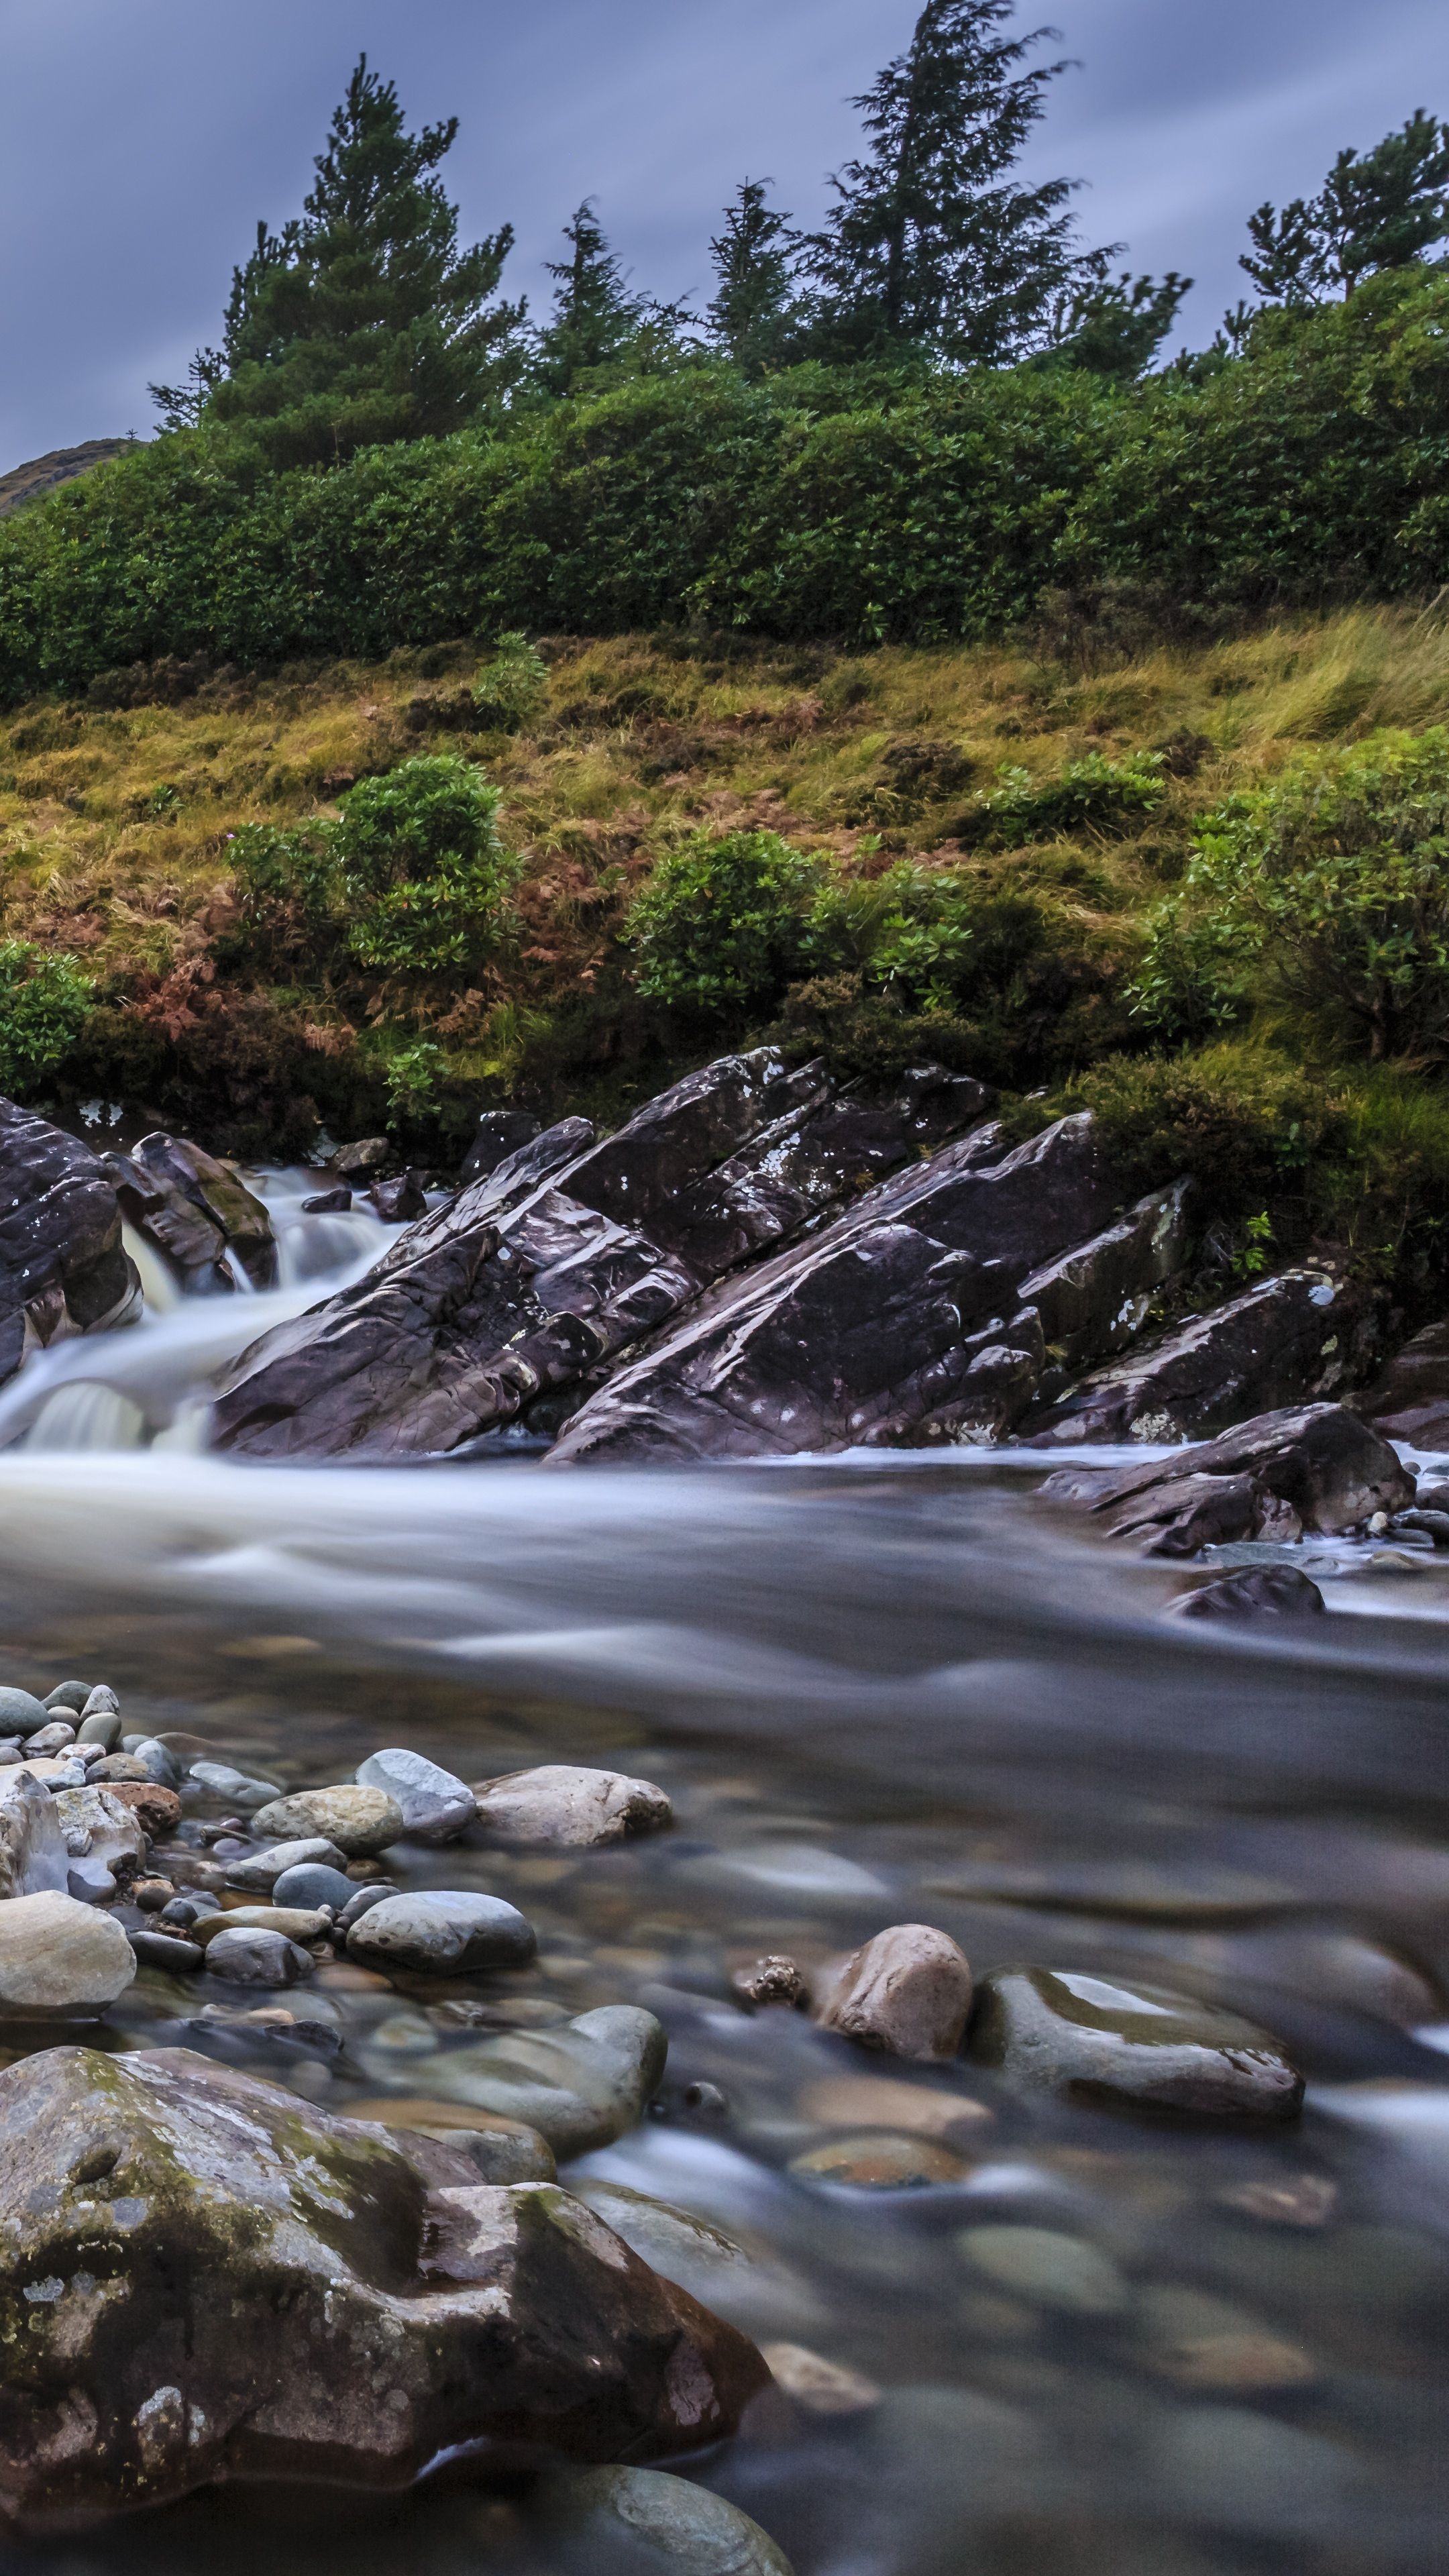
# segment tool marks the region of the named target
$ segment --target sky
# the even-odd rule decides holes
[[[858,127],[849,100],[910,37],[912,0],[456,0],[0,0],[0,469],[87,438],[152,432],[148,379],[176,380],[197,344],[215,339],[231,273],[264,215],[275,224],[299,209],[333,107],[359,50],[396,82],[413,123],[458,114],[461,135],[444,169],[470,239],[511,220],[518,244],[504,283],[539,306],[563,219],[588,194],[638,286],[662,297],[708,300],[708,239],[740,178],[772,176],[779,202],[808,224],[826,208],[828,171],[850,155]],[[1027,166],[1084,180],[1077,210],[1089,242],[1126,241],[1134,270],[1184,270],[1196,279],[1179,336],[1202,346],[1246,284],[1235,266],[1249,209],[1314,189],[1342,145],[1366,148],[1420,105],[1449,114],[1449,8],[1434,0],[1080,0],[1047,2],[1075,68],[1058,80]]]

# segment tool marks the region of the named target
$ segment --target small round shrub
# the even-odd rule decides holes
[[[63,1061],[79,1038],[93,1003],[93,986],[71,955],[48,953],[21,939],[0,940],[0,1092],[24,1098]]]
[[[480,724],[490,730],[509,733],[520,732],[541,709],[548,693],[549,668],[522,631],[508,631],[498,636],[492,658],[480,669],[473,686],[474,705]]]
[[[506,899],[520,872],[519,861],[504,846],[496,825],[501,793],[484,780],[475,765],[453,754],[411,759],[384,776],[362,780],[350,790],[327,836],[349,918],[348,947],[358,963],[375,970],[425,973],[469,967],[484,959],[510,918]]]
[[[740,831],[719,837],[696,833],[660,862],[628,913],[622,935],[638,954],[638,988],[643,996],[680,1008],[718,1017],[773,1003],[805,965],[806,915],[823,879],[819,863],[769,831]]]

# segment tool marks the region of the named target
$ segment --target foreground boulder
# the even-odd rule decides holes
[[[0,1098],[0,1382],[14,1374],[26,1353],[64,1336],[111,1328],[135,1319],[141,1308],[140,1281],[122,1245],[121,1211],[103,1163],[87,1146],[32,1112]]]
[[[1427,1326],[1410,1340],[1370,1386],[1353,1399],[1353,1407],[1386,1438],[1430,1451],[1449,1447],[1449,1320]]]
[[[980,1084],[932,1070],[907,1077],[887,1096],[840,1089],[820,1064],[790,1069],[776,1053],[766,1049],[721,1060],[675,1085],[599,1144],[586,1120],[569,1119],[519,1149],[403,1235],[363,1281],[256,1342],[221,1380],[212,1433],[219,1447],[254,1456],[442,1453],[459,1447],[590,1374],[670,1320],[723,1272],[794,1235],[819,1215],[980,1116],[988,1097]]]
[[[1036,1409],[1022,1424],[1022,1437],[1045,1443],[1139,1440],[1156,1443],[1204,1437],[1252,1415],[1332,1393],[1345,1382],[1353,1367],[1363,1302],[1323,1272],[1297,1269],[1258,1283],[1240,1296],[1190,1320],[1130,1357],[1095,1369],[1059,1401]]]
[[[144,1138],[128,1155],[110,1154],[105,1163],[125,1215],[169,1260],[189,1292],[235,1290],[235,1263],[255,1290],[272,1286],[276,1270],[276,1248],[266,1207],[241,1183],[234,1166],[217,1160],[189,1141],[158,1130]]]
[[[1185,1557],[1205,1546],[1254,1539],[1295,1540],[1307,1532],[1337,1534],[1362,1526],[1375,1512],[1399,1512],[1413,1499],[1414,1483],[1387,1442],[1339,1405],[1323,1404],[1262,1415],[1213,1441],[1123,1469],[1075,1467],[1059,1470],[1039,1488],[1042,1498],[1082,1507],[1101,1518],[1110,1536],[1139,1538],[1148,1554]]]
[[[116,2056],[67,2047],[21,2061],[0,2076],[0,2214],[7,2250],[0,2319],[8,2359],[0,2388],[0,2499],[27,2522],[168,2500],[208,2483],[246,2476],[404,2485],[445,2447],[495,2436],[594,2461],[691,2449],[728,2433],[768,2373],[753,2344],[650,2270],[600,2219],[553,2185],[480,2185],[470,2159],[429,2138],[415,2163],[398,2134],[325,2115],[286,2092],[177,2049]]]

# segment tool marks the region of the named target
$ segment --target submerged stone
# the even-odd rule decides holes
[[[663,2074],[669,2043],[655,2015],[634,2006],[607,2006],[546,2030],[517,2030],[441,2055],[429,2066],[428,2083],[441,2097],[514,2118],[540,2131],[561,2161],[607,2146],[638,2123]]]
[[[1031,1968],[998,1970],[983,1981],[970,2034],[970,2053],[978,2062],[997,2066],[1012,2087],[1119,2106],[1211,2117],[1238,2117],[1283,2121],[1298,2117],[1305,2082],[1267,2032],[1231,2013],[1154,1985],[1120,1983],[1078,1971]]]
[[[961,2182],[970,2169],[962,2158],[937,2142],[921,2136],[882,2133],[851,2136],[809,2150],[792,2159],[788,2171],[806,2180],[870,2190],[901,2190]]]
[[[1128,2288],[1116,2264],[1098,2248],[1079,2237],[1055,2230],[1027,2225],[985,2224],[961,2230],[954,2241],[965,2260],[995,2285],[1034,2306],[1062,2314],[1107,2316],[1120,2314],[1128,2305]]]
[[[647,2567],[662,2576],[792,2576],[791,2566],[763,2528],[733,2505],[694,2483],[657,2471],[628,2467],[579,2472],[553,2481],[546,2505],[547,2517],[580,2552],[592,2576],[631,2576]]]

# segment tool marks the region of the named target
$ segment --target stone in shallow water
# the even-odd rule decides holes
[[[581,2460],[692,2449],[727,2435],[768,2374],[752,2343],[650,2271],[589,2210],[553,2185],[482,2186],[467,2157],[429,2140],[426,2173],[388,2136],[180,2049],[117,2055],[66,2047],[23,2060],[0,2075],[0,2211],[11,2287],[0,2300],[20,2310],[22,2367],[8,2367],[0,2391],[0,2500],[22,2519],[157,2504],[209,2483],[246,2476],[403,2486],[449,2445],[478,2440],[536,2443]],[[83,2289],[99,2243],[105,2247],[103,2293]],[[57,2295],[22,2304],[19,2283],[63,2285]]]
[[[763,2355],[777,2384],[808,2413],[829,2419],[867,2412],[880,2402],[881,2389],[864,2375],[829,2360],[805,2346],[781,2341],[764,2345]]]
[[[360,1765],[356,1775],[359,1784],[379,1789],[392,1796],[403,1814],[405,1831],[409,1839],[430,1843],[445,1843],[454,1840],[476,1820],[477,1810],[472,1792],[462,1781],[425,1757],[404,1748],[387,1748],[371,1756]]]
[[[271,1892],[282,1873],[291,1868],[316,1863],[341,1873],[344,1856],[337,1846],[322,1836],[311,1836],[275,1844],[268,1850],[231,1863],[227,1870],[227,1883],[234,1888],[265,1894]],[[348,1882],[350,1896],[353,1885]]]
[[[803,2117],[826,2126],[854,2128],[878,2127],[960,2144],[992,2121],[989,2107],[969,2097],[884,2077],[847,2075],[817,2080],[806,2089],[799,2103]]]
[[[0,1906],[0,2013],[18,2017],[53,2015],[95,2017],[134,1980],[136,1962],[123,1927],[114,1918],[67,1894],[49,1890],[16,1897]]]
[[[502,1839],[523,1844],[538,1843],[589,1847],[613,1843],[628,1835],[669,1825],[673,1810],[668,1796],[653,1784],[610,1771],[563,1765],[547,1765],[478,1783],[473,1793],[479,1822]]]
[[[1303,1571],[1283,1563],[1259,1567],[1249,1567],[1220,1577],[1177,1598],[1170,1606],[1173,1616],[1196,1620],[1215,1620],[1278,1617],[1299,1618],[1324,1614],[1327,1608],[1321,1590]]]
[[[935,2141],[919,2137],[881,2133],[850,2136],[810,2150],[792,2159],[788,2171],[806,2180],[873,2190],[898,2190],[961,2182],[970,2169],[963,2159]]]
[[[188,1775],[192,1782],[214,1798],[227,1801],[229,1807],[241,1811],[259,1810],[277,1799],[279,1794],[277,1784],[246,1775],[230,1765],[203,1758],[192,1762]]]
[[[1138,2302],[1137,2321],[1145,2366],[1159,2376],[1185,2388],[1229,2390],[1270,2389],[1305,2386],[1319,2375],[1304,2348],[1274,2333],[1266,2324],[1221,2300],[1190,2287],[1176,2286],[1145,2289]]]
[[[1035,2226],[983,2225],[960,2230],[954,2242],[967,2262],[997,2286],[1041,2309],[1066,2314],[1107,2316],[1121,2313],[1128,2305],[1128,2288],[1116,2264],[1095,2246],[1076,2236]]]
[[[525,1916],[504,1900],[477,1892],[427,1890],[388,1896],[362,1913],[348,1930],[348,1952],[364,1963],[384,1968],[391,1965],[443,1974],[485,1967],[525,1966],[535,1954],[536,1937]]]
[[[68,1856],[63,1827],[57,1813],[58,1802],[30,1772],[19,1768],[0,1778],[0,1901],[50,1890],[65,1893],[68,1885]]]
[[[274,1901],[280,1906],[315,1908],[325,1905],[331,1906],[339,1913],[348,1906],[359,1891],[341,1870],[320,1862],[312,1861],[292,1865],[277,1875],[270,1888]]]
[[[546,2030],[516,2031],[441,2055],[428,2069],[429,2087],[443,2097],[513,2118],[539,2130],[561,2161],[608,2145],[638,2123],[663,2074],[669,2043],[655,2015],[634,2006],[607,2006]]]
[[[1022,1968],[997,1971],[983,1981],[970,2035],[970,2053],[979,2062],[999,2066],[1007,2082],[1018,2089],[1191,2115],[1290,2120],[1301,2111],[1304,2081],[1267,2032],[1229,2012],[1153,1985],[1119,1983],[1075,1970]]]
[[[576,2547],[586,2548],[590,2576],[631,2576],[647,2567],[662,2576],[793,2576],[790,2564],[759,2524],[708,2490],[664,2472],[634,2468],[603,2468],[555,2480],[547,2504],[548,2516]]]
[[[279,1931],[262,1928],[234,1928],[219,1932],[206,1946],[207,1973],[234,1983],[264,1988],[286,1988],[311,1974],[313,1963],[308,1953]]]
[[[901,2058],[930,2061],[953,2058],[961,2044],[972,1997],[971,1972],[966,1958],[952,1939],[930,1926],[903,1923],[879,1933],[845,1961],[819,2002],[816,2017],[823,2027],[836,2030],[859,2045]]]
[[[402,1837],[404,1830],[402,1811],[393,1797],[381,1789],[349,1783],[289,1794],[261,1807],[252,1819],[252,1830],[260,1837],[289,1838],[319,1836],[329,1840],[349,1859],[370,1857]]]

